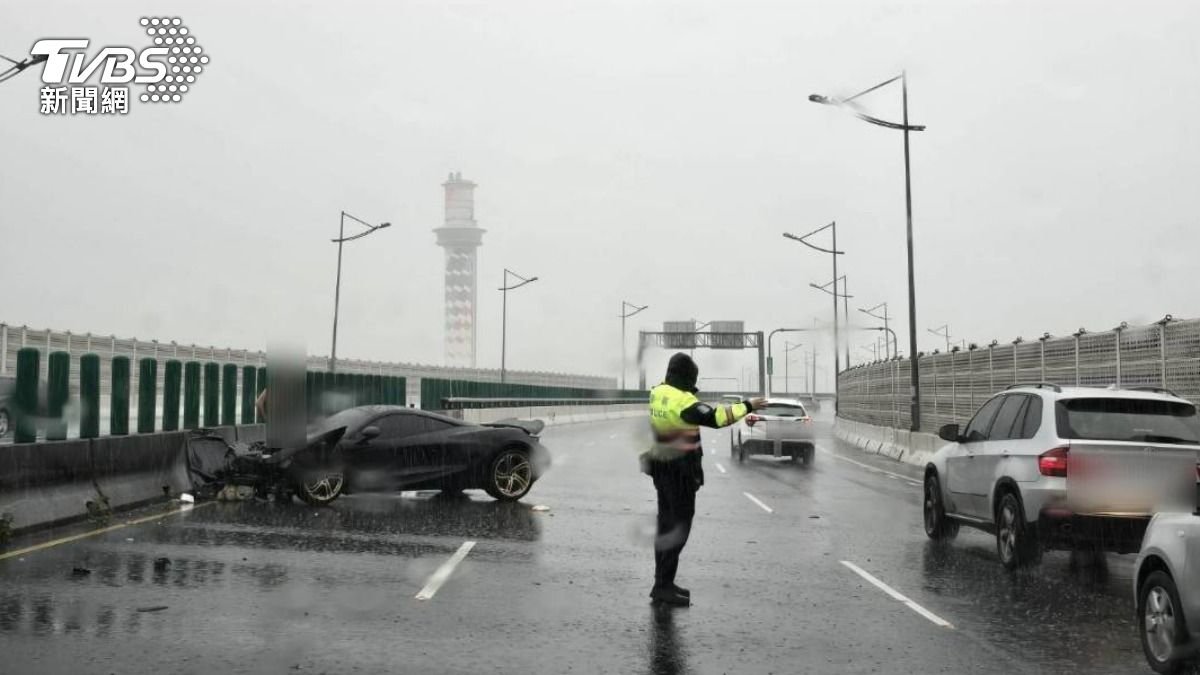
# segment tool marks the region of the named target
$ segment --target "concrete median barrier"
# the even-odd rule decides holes
[[[74,440],[0,446],[0,516],[11,516],[10,528],[16,532],[62,523],[86,517],[89,512],[89,503],[96,504],[99,499],[93,480],[91,440]]]
[[[164,432],[123,437],[110,437],[95,439],[92,446],[94,480],[99,493],[107,498],[109,507],[116,509],[129,508],[177,496],[190,488],[184,458],[184,445],[187,432]]]
[[[923,467],[932,455],[945,443],[934,434],[874,425],[840,418],[836,419],[834,433],[836,437],[868,453],[882,455],[898,461]]]

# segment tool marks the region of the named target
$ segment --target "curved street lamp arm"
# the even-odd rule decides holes
[[[837,255],[845,254],[843,251],[838,251],[817,246],[807,241],[807,238],[812,236],[832,227],[836,224],[833,222],[810,232],[802,236],[798,236],[790,233],[784,232],[783,237],[794,240],[821,252],[830,253]]]
[[[539,280],[539,277],[535,276],[531,278],[526,278],[516,273],[511,271],[506,268],[504,271],[505,275],[505,286],[496,290],[505,291],[513,290],[528,284]],[[520,283],[510,286],[507,285],[507,280],[508,274],[521,280]]]
[[[391,223],[385,222],[378,225],[374,225],[342,210],[341,216],[343,228],[347,218],[366,227],[367,230],[358,234],[347,237],[343,236],[330,240],[334,243],[342,243],[362,238],[374,232],[379,229],[390,227]]]
[[[627,301],[622,301],[622,306],[623,312],[619,318],[628,318],[633,316],[648,308],[648,306],[638,306]],[[631,307],[635,309],[627,313],[624,311],[626,307]]]
[[[813,288],[834,296],[842,298],[852,298],[856,296],[839,293],[832,291],[827,288],[828,284],[825,286],[821,286],[814,283],[808,284]]]

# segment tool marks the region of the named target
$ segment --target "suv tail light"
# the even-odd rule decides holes
[[[753,414],[749,414],[746,418],[747,425],[752,426],[756,423],[762,419],[759,415]]]
[[[1038,459],[1038,465],[1039,471],[1043,476],[1062,477],[1067,477],[1068,471],[1069,447],[1061,446],[1050,450],[1040,455]]]

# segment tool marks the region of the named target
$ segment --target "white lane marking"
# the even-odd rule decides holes
[[[821,453],[852,464],[876,473],[884,474],[899,480],[903,480],[915,485],[922,485],[921,481],[909,477],[872,466],[843,456],[828,450],[822,447],[817,447]]]
[[[748,492],[743,492],[744,496],[769,513],[774,513],[774,510],[763,502]]]
[[[895,600],[900,602],[936,625],[947,628],[954,629],[953,625],[900,593],[850,561],[842,560],[841,564],[886,593]]]
[[[423,601],[431,599],[448,579],[455,569],[477,543],[473,541],[468,541],[463,543],[453,555],[435,571],[421,591],[414,598]]]
[[[723,474],[727,473],[726,469],[723,466],[723,465],[718,462],[714,462],[714,464],[719,471]]]

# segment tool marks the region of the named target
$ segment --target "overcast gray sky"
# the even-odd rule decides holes
[[[908,69],[911,119],[929,128],[912,139],[918,306],[922,350],[942,343],[924,329],[948,323],[955,338],[984,341],[1156,320],[1164,314],[1197,317],[1195,262],[1200,208],[1198,4],[1183,2],[585,2],[173,3],[213,61],[183,103],[167,106],[134,105],[126,118],[42,117],[38,112],[38,72],[0,84],[1,322],[258,349],[283,332],[320,354],[328,353],[339,210],[395,226],[346,247],[339,351],[343,356],[438,363],[442,358],[442,254],[431,231],[443,220],[441,183],[451,170],[479,183],[475,215],[487,232],[480,254],[479,357],[482,366],[500,362],[500,272],[506,266],[543,280],[509,296],[509,367],[617,374],[620,302],[623,298],[652,306],[629,326],[651,328],[668,319],[743,319],[755,331],[831,318],[828,299],[807,286],[830,279],[829,259],[781,237],[783,230],[805,232],[836,218],[853,307],[889,301],[899,331],[906,329],[902,136],[807,101],[809,93],[850,94]],[[40,37],[88,37],[94,45],[146,44],[138,19],[152,11],[150,3],[44,1],[24,4],[0,23],[0,53],[19,58]],[[750,358],[699,354],[705,375],[737,376]],[[890,86],[862,100],[881,117],[899,119],[900,91]]]

